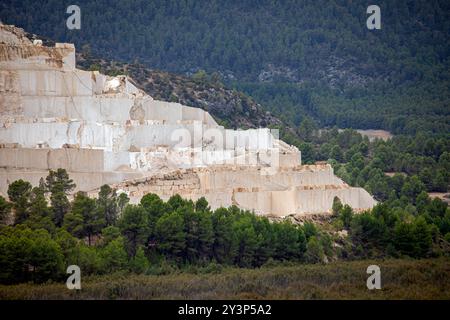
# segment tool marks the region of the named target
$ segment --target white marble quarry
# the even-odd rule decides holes
[[[75,47],[71,44],[58,43],[53,47],[42,46],[42,41],[28,41],[22,29],[0,24],[0,194],[5,195],[9,184],[17,179],[25,179],[36,185],[41,177],[45,177],[50,169],[65,168],[78,186],[75,191],[82,190],[94,194],[101,185],[109,184],[128,193],[134,203],[147,193],[153,192],[165,199],[176,193],[193,200],[205,195],[212,208],[234,205],[263,214],[283,216],[291,214],[329,213],[335,196],[359,211],[370,208],[376,203],[365,190],[348,186],[334,175],[330,165],[301,165],[301,151],[278,139],[276,132],[263,128],[244,130],[230,130],[218,125],[211,115],[203,110],[179,104],[155,100],[137,87],[125,76],[110,77],[95,71],[85,71],[75,68]]]

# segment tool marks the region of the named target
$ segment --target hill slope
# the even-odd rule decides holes
[[[267,0],[249,1],[214,0],[122,1],[114,0],[78,1],[82,14],[82,30],[69,30],[65,27],[66,11],[69,1],[23,1],[5,0],[0,6],[0,19],[61,41],[73,42],[78,46],[89,44],[93,52],[105,58],[126,61],[137,60],[151,68],[190,75],[203,68],[210,74],[217,72],[223,80],[253,96],[255,100],[296,126],[306,116],[314,117],[322,126],[333,126],[361,128],[381,128],[400,133],[413,133],[417,131],[450,132],[450,3],[445,0],[416,1],[394,0],[381,0],[376,3],[381,7],[382,30],[369,31],[366,27],[366,9],[369,3],[362,1],[339,0],[291,1],[276,2]]]
[[[209,112],[221,124],[228,128],[240,128],[279,127],[283,125],[282,121],[264,109],[246,94],[226,87],[219,79],[201,72],[190,77],[175,74],[151,69],[139,63],[124,63],[98,58],[86,52],[82,52],[76,55],[78,68],[98,70],[108,75],[127,74],[134,80],[136,86],[140,88],[156,99],[173,102],[178,102],[184,105],[200,108]]]

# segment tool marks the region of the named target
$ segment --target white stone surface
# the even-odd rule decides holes
[[[359,210],[371,208],[376,202],[364,189],[349,187],[333,174],[329,165],[301,166],[301,151],[277,139],[269,129],[231,130],[219,126],[210,114],[200,109],[173,103],[155,100],[140,90],[125,76],[111,77],[95,72],[79,70],[75,68],[75,49],[73,45],[57,43],[53,48],[32,44],[20,29],[0,24],[0,193],[5,194],[9,183],[17,179],[25,179],[36,185],[49,169],[66,168],[80,190],[93,192],[103,184],[111,184],[129,195],[134,203],[147,192],[155,192],[165,199],[176,193],[194,200],[205,195],[212,208],[235,205],[263,214],[285,215],[330,212],[334,197],[338,196],[342,202]],[[169,178],[156,178],[162,173],[173,176]],[[129,185],[128,180],[140,181]]]

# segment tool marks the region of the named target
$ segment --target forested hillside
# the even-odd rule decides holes
[[[3,22],[20,26],[31,32],[50,37],[58,41],[74,42],[79,48],[87,44],[96,55],[110,59],[143,63],[150,68],[190,75],[202,69],[211,75],[216,72],[224,82],[247,93],[263,106],[277,114],[290,124],[297,125],[307,116],[314,118],[320,126],[332,126],[360,128],[382,128],[398,133],[414,134],[418,131],[450,132],[450,2],[443,0],[390,0],[376,1],[381,8],[382,30],[367,30],[366,25],[368,2],[344,0],[286,1],[271,1],[267,0],[247,1],[222,0],[120,1],[116,0],[78,1],[82,14],[81,30],[69,30],[65,26],[69,1],[17,1],[5,0],[0,5],[0,18]]]

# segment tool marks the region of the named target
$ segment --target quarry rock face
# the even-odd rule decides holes
[[[331,212],[334,196],[358,211],[373,207],[377,203],[364,189],[350,187],[333,174],[333,169],[327,164],[301,165],[301,151],[278,139],[275,131],[264,128],[245,130],[230,130],[218,125],[208,112],[179,104],[155,100],[132,84],[126,76],[110,77],[97,72],[75,69],[75,47],[71,44],[57,44],[53,47],[46,47],[39,41],[30,42],[21,29],[0,24],[0,194],[5,196],[9,183],[21,178],[37,185],[41,177],[46,177],[49,169],[65,168],[79,189],[94,195],[102,184],[108,184],[129,195],[132,202],[138,202],[145,193],[154,193],[165,199],[175,194],[194,200],[204,196],[212,208],[234,205],[260,214],[282,216],[293,214],[311,214]]]

